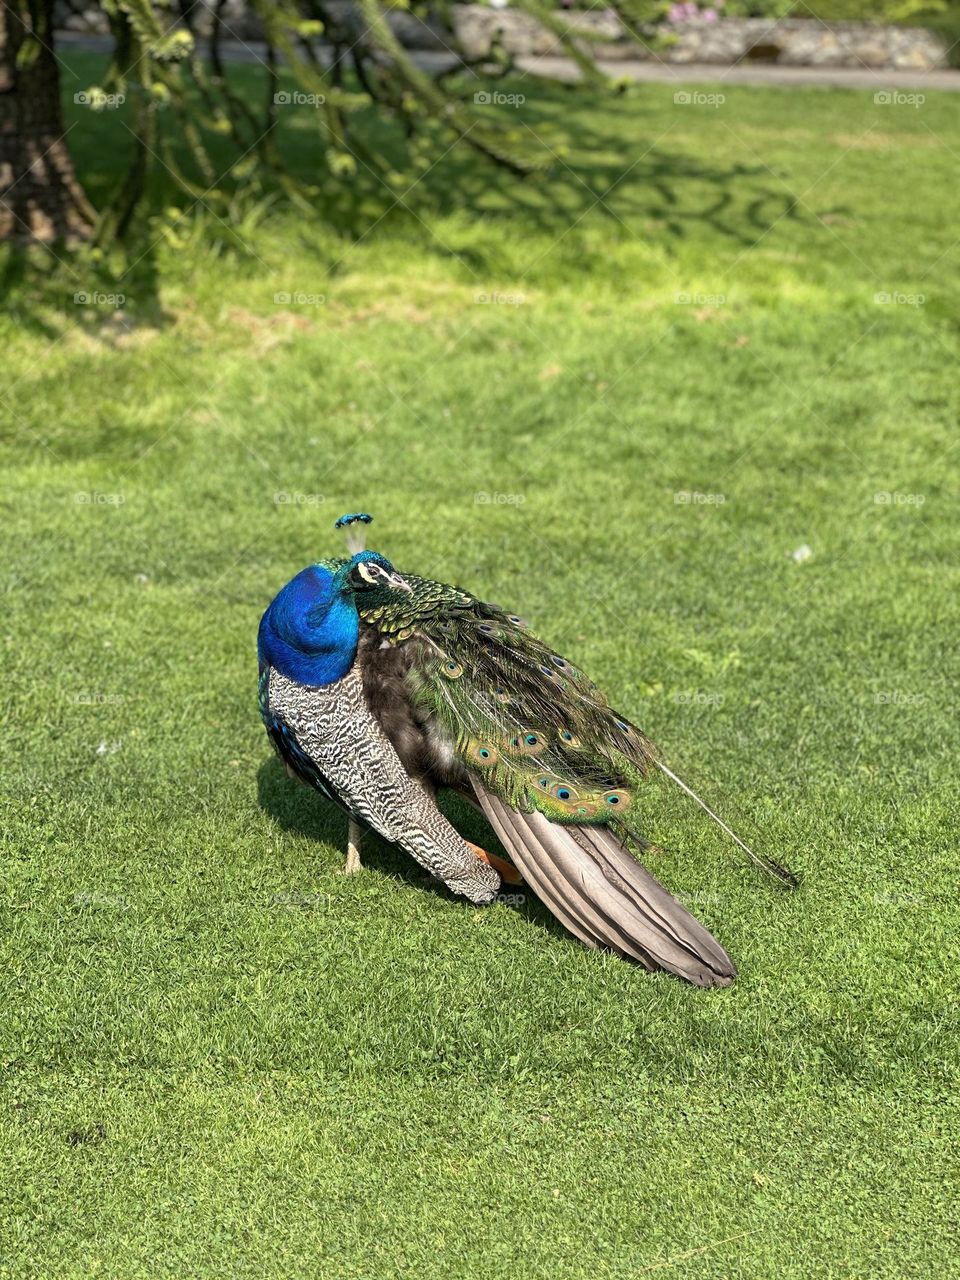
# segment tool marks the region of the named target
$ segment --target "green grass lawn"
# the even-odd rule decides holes
[[[527,82],[522,122],[566,154],[548,176],[523,184],[451,154],[397,204],[360,182],[333,222],[239,204],[236,225],[158,223],[138,262],[73,260],[13,279],[11,315],[2,322],[5,891],[3,942],[4,1277],[636,1277],[940,1277],[957,1273],[957,638],[960,628],[956,173],[960,98],[930,94],[921,108],[877,106],[868,92],[726,88],[723,106],[676,105],[666,84],[621,101],[582,98]],[[795,895],[771,889],[683,798],[651,782],[646,806],[654,869],[717,933],[741,966],[736,986],[710,994],[578,948],[530,898],[478,911],[429,887],[401,854],[370,841],[362,876],[339,877],[346,822],[273,760],[256,712],[256,623],[273,593],[308,561],[340,550],[333,519],[356,508],[375,513],[372,543],[403,569],[460,583],[515,610],[593,676],[745,837],[804,876]],[[72,142],[96,193],[125,160],[108,121],[71,106]],[[285,120],[285,146],[306,165],[307,120]],[[78,292],[124,293],[125,307],[73,304]]]

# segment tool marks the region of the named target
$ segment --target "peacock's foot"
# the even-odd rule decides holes
[[[498,872],[504,882],[511,885],[520,885],[524,883],[521,875],[513,864],[498,856],[469,841],[465,841],[469,848],[475,853],[477,857],[489,864]]]
[[[351,845],[348,848],[344,865],[341,870],[341,874],[347,875],[359,872],[363,869],[358,849]]]
[[[360,826],[350,817],[348,824],[348,834],[346,859],[341,874],[353,874],[362,870],[362,864],[360,858],[360,845],[362,833]]]

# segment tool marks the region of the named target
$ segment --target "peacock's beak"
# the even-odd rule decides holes
[[[413,593],[413,588],[407,580],[395,572],[390,574],[388,580],[392,588],[411,594]]]

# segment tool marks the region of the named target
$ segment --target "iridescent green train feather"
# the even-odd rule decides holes
[[[519,617],[501,612],[454,587],[406,575],[411,591],[405,599],[372,596],[360,613],[389,644],[414,637],[424,648],[411,668],[409,678],[415,703],[426,717],[435,717],[455,745],[458,760],[510,805],[526,812],[537,810],[557,823],[609,823],[638,840],[636,809],[639,784],[655,757],[652,746],[639,730],[611,709],[594,684],[575,666],[534,636]]]

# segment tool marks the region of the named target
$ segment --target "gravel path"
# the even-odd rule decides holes
[[[670,83],[749,84],[781,86],[817,86],[872,90],[876,92],[884,90],[960,90],[960,70],[946,70],[929,72],[817,67],[799,67],[764,64],[740,64],[729,66],[710,64],[669,64],[647,61],[609,61],[604,64],[610,75],[640,82]],[[517,65],[524,71],[563,81],[576,79],[580,75],[572,61],[560,57],[545,56],[517,59]],[[61,54],[72,48],[100,52],[112,49],[111,38],[63,31],[57,33],[57,46]],[[224,42],[222,49],[224,59],[241,62],[264,61],[266,47],[260,42],[252,41],[248,43]],[[414,62],[425,70],[435,72],[452,66],[456,59],[445,53],[414,51],[411,55]]]

